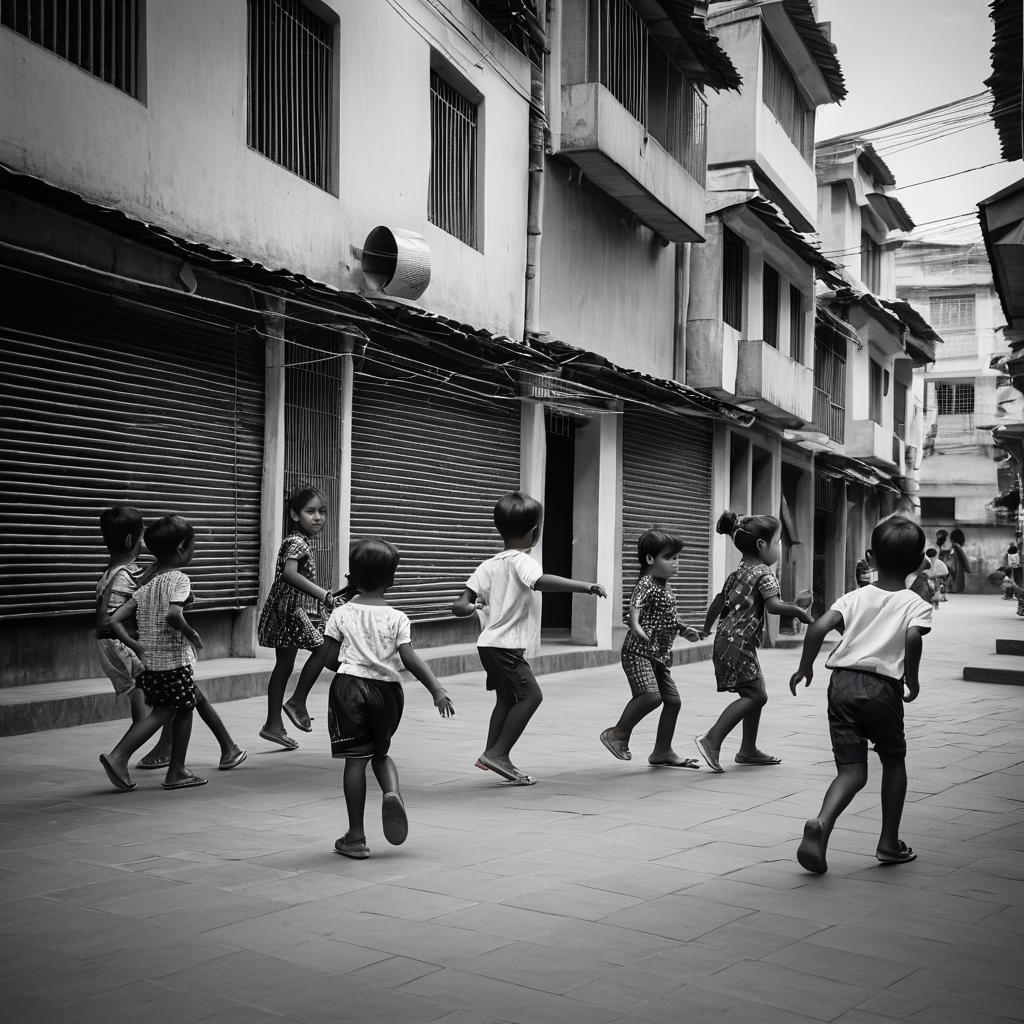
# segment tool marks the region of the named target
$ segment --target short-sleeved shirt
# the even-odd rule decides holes
[[[761,678],[762,674],[757,656],[764,628],[764,606],[766,599],[780,595],[779,582],[770,567],[760,562],[752,563],[742,561],[728,578],[723,589],[724,605],[714,639],[713,654],[718,691],[732,691],[739,685]]]
[[[178,569],[156,575],[133,594],[137,605],[137,615],[139,630],[139,642],[146,652],[147,669],[151,671],[166,671],[195,663],[197,659],[191,644],[184,635],[167,625],[166,616],[170,604],[186,605],[191,599],[191,585],[188,576]]]
[[[540,564],[524,550],[508,549],[481,563],[466,582],[466,587],[475,593],[486,605],[481,614],[483,627],[477,642],[478,646],[530,650],[534,647],[539,637],[541,611],[540,596],[533,588],[543,574]]]
[[[96,589],[96,597],[97,601],[101,600],[109,585],[110,589],[107,602],[107,613],[111,614],[135,595],[137,580],[142,571],[141,567],[136,563],[129,564],[110,567],[103,573],[97,582]]]
[[[842,595],[831,608],[842,615],[844,624],[843,637],[827,659],[826,666],[831,669],[843,668],[873,673],[897,681],[904,677],[906,633],[911,626],[930,630],[932,622],[932,606],[910,590],[886,591],[874,585]]]
[[[648,573],[640,578],[631,595],[630,602],[631,609],[637,609],[640,626],[650,639],[646,644],[631,629],[627,634],[623,647],[625,652],[644,657],[662,663],[668,663],[674,642],[679,632],[679,624],[676,615],[676,600],[668,583],[661,585]]]
[[[400,645],[411,643],[411,622],[406,614],[388,605],[372,605],[351,601],[334,609],[325,628],[325,636],[339,642],[339,673],[365,678],[397,683],[401,681],[400,673],[403,667],[399,653]]]

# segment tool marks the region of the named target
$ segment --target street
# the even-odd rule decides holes
[[[792,699],[785,684],[799,657],[793,649],[762,652],[770,699],[762,722],[762,747],[784,759],[780,767],[734,766],[735,735],[723,753],[724,774],[649,769],[646,762],[656,724],[651,717],[634,733],[632,763],[614,761],[596,739],[617,717],[628,691],[618,666],[541,677],[546,700],[515,752],[519,766],[540,778],[537,787],[513,788],[474,768],[491,706],[479,672],[445,680],[458,716],[442,722],[418,684],[406,684],[406,716],[392,746],[410,815],[408,843],[390,848],[381,835],[376,784],[369,786],[367,825],[370,860],[337,857],[331,846],[345,830],[340,764],[331,760],[326,737],[326,673],[313,694],[314,731],[294,753],[273,749],[256,737],[266,708],[261,698],[221,704],[221,714],[250,757],[237,771],[217,772],[215,741],[197,721],[189,761],[211,784],[194,792],[163,793],[158,773],[133,772],[139,788],[130,794],[111,790],[96,759],[121,735],[119,722],[0,739],[2,825],[0,960],[7,1019],[25,1022],[268,1023],[274,1021],[444,1022],[448,1024],[695,1021],[974,1024],[1024,1020],[1024,802],[1024,689],[962,681],[961,669],[971,654],[990,654],[996,637],[1019,637],[1023,621],[998,597],[957,595],[941,608],[924,650],[921,699],[907,708],[909,793],[902,834],[920,857],[904,867],[877,866],[878,769],[872,754],[870,782],[838,824],[824,877],[804,873],[793,858],[804,819],[815,811],[833,770],[824,710],[827,673],[820,658],[813,686]],[[722,707],[709,660],[675,668],[683,700],[676,750],[685,757]]]

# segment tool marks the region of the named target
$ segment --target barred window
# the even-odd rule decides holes
[[[137,99],[140,94],[139,69],[139,0],[0,0],[0,24],[74,64],[91,74]]]
[[[723,263],[722,318],[724,322],[740,332],[743,328],[743,303],[746,247],[742,239],[728,228],[723,226]]]
[[[790,358],[799,363],[804,363],[804,338],[805,322],[804,299],[800,289],[791,284],[789,288],[790,305],[789,310],[790,334]]]
[[[861,232],[861,280],[869,291],[876,294],[881,291],[881,246],[866,233]]]
[[[296,0],[248,0],[248,82],[247,145],[325,191],[331,188],[331,154],[334,135],[332,89],[334,50],[333,26]]]
[[[884,386],[883,381],[883,367],[873,360],[869,360],[869,418],[877,424],[881,425],[882,419],[883,397]]]
[[[935,397],[937,414],[941,416],[946,415],[973,415],[975,407],[975,390],[973,384],[965,383],[936,383],[935,388]]]
[[[932,325],[939,329],[970,329],[975,327],[975,297],[973,293],[951,295],[931,296],[929,300],[929,319]]]
[[[432,69],[430,78],[431,156],[428,199],[428,220],[473,248],[478,248],[477,212],[478,208],[478,104],[465,96]]]
[[[777,119],[787,135],[804,158],[810,163],[813,156],[813,113],[798,88],[794,74],[768,35],[763,34],[763,72],[762,76],[763,102]]]

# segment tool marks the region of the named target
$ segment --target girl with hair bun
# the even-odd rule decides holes
[[[724,739],[742,721],[742,737],[735,764],[756,766],[780,764],[780,759],[757,748],[757,736],[762,710],[768,699],[763,675],[757,655],[764,627],[764,613],[796,617],[809,625],[814,620],[807,609],[781,600],[779,584],[770,567],[777,562],[781,551],[781,523],[775,516],[743,516],[727,511],[721,515],[716,525],[717,533],[731,536],[742,557],[738,566],[728,577],[722,590],[709,607],[703,633],[710,633],[716,620],[720,622],[714,639],[713,656],[718,691],[735,693],[738,698],[728,705],[705,735],[695,737],[696,748],[713,772],[723,772],[719,758]]]

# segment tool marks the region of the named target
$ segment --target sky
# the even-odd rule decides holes
[[[992,23],[988,16],[988,0],[819,0],[817,20],[831,22],[833,40],[849,93],[843,104],[818,107],[815,133],[818,140],[865,129],[986,90],[983,82],[991,73]],[[879,151],[897,180],[895,193],[917,224],[975,210],[979,201],[1024,176],[1024,161],[1014,161],[901,191],[898,187],[1000,160],[998,137],[989,118],[981,125],[895,154]],[[968,242],[982,236],[974,218],[963,226],[936,236],[939,225],[924,229],[930,238]]]

